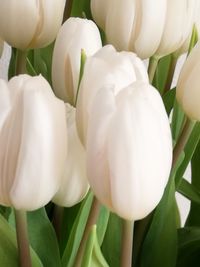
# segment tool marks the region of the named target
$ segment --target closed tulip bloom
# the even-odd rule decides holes
[[[168,120],[162,100],[158,92],[151,86],[147,83],[142,81],[138,81],[118,92],[114,86],[105,87],[98,91],[91,107],[91,114],[88,124],[87,149],[87,166],[89,182],[93,191],[99,200],[110,209],[125,219],[130,220],[138,220],[148,215],[156,206],[159,202],[162,196],[167,183],[171,167],[172,157],[172,145],[170,128]]]
[[[200,42],[198,42],[191,52],[189,56],[184,64],[179,76],[177,87],[176,96],[178,101],[182,107],[182,108],[187,115],[190,119],[200,121],[200,107],[199,103],[200,99],[199,75],[200,71]]]
[[[166,11],[167,5],[167,0],[155,0],[151,1],[147,0],[127,0],[123,1],[119,0],[109,0],[106,5],[106,7],[103,11],[101,0],[91,0],[91,8],[93,16],[99,26],[103,28],[106,34],[107,42],[112,44],[119,50],[128,50],[133,51],[137,53],[139,57],[143,58],[147,58],[153,55],[157,49],[159,45],[163,31],[165,20]],[[101,12],[101,15],[96,15]]]
[[[65,0],[39,0],[35,1],[31,0],[8,0],[1,0],[0,17],[0,34],[4,40],[12,46],[17,48],[23,50],[34,48],[38,48],[46,46],[52,42],[55,39],[62,22],[65,4]]]
[[[65,107],[63,102],[55,97],[49,85],[45,79],[40,76],[35,77],[31,77],[27,75],[23,75],[12,78],[8,83],[0,79],[0,146],[1,150],[0,157],[0,205],[12,206],[17,209],[28,210],[32,210],[40,208],[49,202],[58,190],[63,173],[64,167],[66,161],[67,139],[67,133],[65,119]]]
[[[52,70],[52,80],[54,89],[57,96],[73,105],[75,104],[76,97],[79,79],[80,68],[81,62],[81,50],[83,49],[87,56],[93,55],[96,51],[102,47],[101,41],[100,34],[97,27],[94,22],[90,20],[77,18],[69,18],[62,26],[57,37],[53,53]]]
[[[85,63],[84,72],[81,83],[78,97],[77,106],[77,125],[79,136],[82,142],[85,146],[85,142],[87,133],[87,126],[88,118],[91,113],[90,107],[94,97],[99,89],[105,86],[110,85],[114,85],[117,91],[119,91],[133,82],[137,80],[141,80],[148,81],[148,77],[146,69],[143,63],[134,53],[128,52],[117,52],[113,46],[107,45],[101,49],[94,55],[88,58]]]
[[[165,24],[161,41],[159,46],[156,52],[156,54],[161,56],[169,54],[178,50],[191,35],[191,31],[194,24],[194,16],[196,8],[196,0],[168,0],[166,18]],[[178,11],[178,16],[177,14]]]
[[[86,155],[85,150],[79,139],[77,132],[75,120],[75,108],[68,104],[66,104],[67,129],[68,131],[68,153],[66,161],[64,174],[59,190],[52,201],[61,206],[69,207],[74,205],[81,201],[88,191],[89,187],[86,172]]]

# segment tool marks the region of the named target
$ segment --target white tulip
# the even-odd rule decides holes
[[[95,20],[100,27],[105,31],[108,43],[112,44],[119,50],[128,50],[133,51],[137,53],[139,57],[143,58],[147,58],[153,55],[158,47],[160,42],[164,26],[167,4],[167,0],[155,0],[151,1],[147,0],[109,0],[105,5],[105,1],[97,0],[91,0],[91,8],[92,14]],[[103,10],[103,4],[105,7]]]
[[[52,69],[52,80],[54,89],[57,96],[73,105],[75,104],[76,97],[78,86],[80,69],[81,61],[81,50],[83,49],[87,56],[93,55],[96,51],[102,47],[101,41],[100,34],[96,25],[91,21],[86,19],[74,18],[69,18],[62,26],[57,37],[55,45],[53,54]]]
[[[62,22],[65,4],[66,0],[40,0],[36,1],[28,0],[8,0],[1,0],[0,17],[0,36],[7,42],[12,46],[22,50],[33,48],[37,48],[46,46],[52,42],[55,39]]]
[[[148,76],[145,67],[143,63],[134,53],[128,52],[116,52],[113,46],[108,45],[100,49],[94,56],[87,58],[85,65],[84,72],[81,83],[78,97],[77,106],[77,125],[79,136],[82,142],[85,146],[85,142],[87,133],[87,126],[88,118],[91,113],[90,107],[94,97],[99,89],[108,85],[114,85],[118,91],[127,86],[133,82],[137,80],[141,80],[148,81]]]
[[[105,87],[98,91],[91,107],[91,115],[88,122],[87,149],[87,158],[88,178],[92,189],[99,200],[110,209],[122,217],[128,220],[138,220],[148,215],[156,206],[159,202],[163,194],[170,173],[172,158],[172,144],[170,127],[162,100],[158,92],[146,82],[140,81],[132,84],[119,92],[115,85]]]
[[[179,77],[177,85],[176,97],[182,108],[187,115],[187,116],[193,120],[195,120],[200,121],[200,104],[199,106],[200,96],[199,76],[200,70],[200,42],[198,42],[191,52],[189,56],[184,64]]]
[[[100,28],[105,29],[105,25],[106,17],[108,9],[109,8],[107,8],[110,1],[111,0],[100,0],[102,1],[96,0],[91,0],[91,11],[94,19],[99,26]]]
[[[196,7],[196,0],[168,0],[167,7],[166,19],[162,37],[160,44],[156,52],[156,54],[161,56],[169,54],[176,51],[177,50],[182,46],[189,36],[191,36],[191,32],[194,22],[194,15]]]
[[[58,191],[52,201],[61,206],[69,207],[74,205],[81,201],[84,197],[88,191],[89,187],[86,172],[86,155],[85,150],[80,141],[77,132],[75,120],[75,108],[66,103],[67,128],[68,130],[68,155],[66,161],[65,169],[63,178]]]
[[[65,107],[63,102],[55,97],[49,85],[45,79],[40,76],[34,77],[26,75],[23,75],[12,78],[8,83],[0,79],[0,146],[1,150],[0,157],[0,205],[12,206],[17,209],[28,210],[38,209],[48,203],[58,190],[63,173],[67,150],[67,134],[65,118]]]

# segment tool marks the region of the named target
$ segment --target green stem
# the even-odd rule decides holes
[[[151,84],[152,84],[155,74],[157,66],[159,61],[159,57],[155,56],[152,56],[149,61],[148,72],[149,76],[149,80]]]
[[[101,205],[99,201],[94,196],[92,206],[90,212],[87,222],[82,239],[77,253],[76,258],[74,265],[74,267],[80,267],[81,265],[83,254],[85,249],[85,245],[87,241],[91,228],[91,227],[97,223],[97,221],[100,211]]]
[[[173,153],[173,159],[172,166],[173,170],[175,168],[180,156],[181,156],[182,151],[183,151],[188,140],[195,123],[188,118],[187,117],[181,133],[174,148]]]
[[[53,217],[53,221],[52,221],[57,237],[58,241],[60,241],[62,230],[63,217],[64,213],[64,207],[61,207],[57,205],[54,206]]]
[[[64,14],[63,19],[63,23],[71,16],[71,12],[73,3],[73,0],[67,0],[65,6]]]
[[[16,68],[16,75],[18,75],[26,73],[26,59],[27,51],[25,51],[17,50]]]
[[[133,240],[133,236],[134,222],[132,221],[125,220],[123,221],[122,232],[122,237],[121,254],[121,267],[132,267],[132,254]]]
[[[26,212],[24,211],[19,210],[15,210],[16,231],[17,237],[18,251],[19,253],[20,267],[30,267],[32,266],[30,252],[28,237],[27,220],[26,216]]]
[[[164,94],[170,90],[173,79],[173,78],[175,71],[176,66],[178,58],[178,56],[176,55],[172,55],[170,64],[169,69],[169,70],[165,86],[163,93]]]

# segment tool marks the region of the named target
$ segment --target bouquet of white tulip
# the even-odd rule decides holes
[[[0,266],[5,267],[195,267],[200,266],[200,166],[200,44],[198,40],[200,25],[200,7],[199,0],[114,0],[37,0],[0,0],[0,58],[3,54],[4,43],[10,45],[12,50],[7,79],[0,79]],[[176,199],[177,191],[190,201],[190,209],[186,222],[182,224]],[[178,59],[182,53],[188,54],[174,87],[172,83]],[[187,166],[191,166],[191,182],[187,181],[184,176]]]

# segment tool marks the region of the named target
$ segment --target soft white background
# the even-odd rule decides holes
[[[2,56],[0,60],[0,78],[6,79],[7,81],[7,74],[9,62],[11,55],[11,50],[9,46],[8,45],[4,45],[4,51]],[[189,201],[187,200],[179,194],[177,192],[177,199],[180,209],[182,224],[183,225],[187,216],[189,208]],[[179,73],[185,59],[185,56],[182,56],[178,62],[174,77],[173,84],[174,85],[175,85],[178,78]],[[191,176],[190,172],[190,168],[188,168],[185,175],[183,176],[186,177],[189,181]]]

